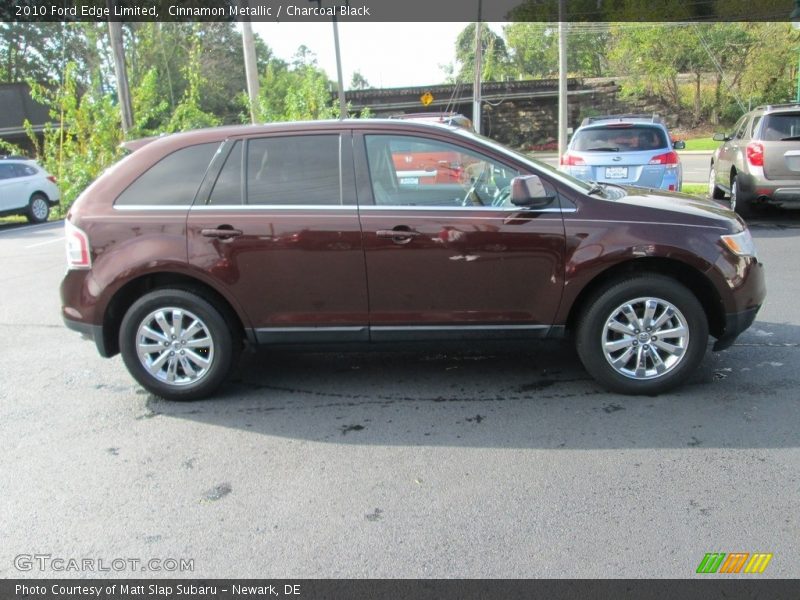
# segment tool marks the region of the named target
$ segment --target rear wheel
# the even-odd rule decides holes
[[[39,192],[31,196],[26,216],[29,222],[36,224],[46,222],[49,216],[50,206],[47,197]]]
[[[731,181],[730,208],[744,218],[748,217],[752,215],[752,205],[750,199],[744,196],[741,191],[738,179],[738,175],[734,174]]]
[[[657,394],[668,390],[682,382],[697,367],[705,353],[708,339],[708,324],[701,304],[689,290],[675,280],[658,275],[643,275],[611,283],[598,291],[588,304],[578,324],[576,339],[577,351],[586,369],[592,376],[611,390],[625,394]]]
[[[144,295],[131,306],[122,320],[119,337],[121,354],[130,373],[142,386],[155,395],[172,400],[195,400],[209,395],[217,389],[229,373],[241,344],[238,336],[215,306],[192,291],[173,289],[159,289]]]
[[[708,187],[708,197],[714,199],[719,200],[724,198],[724,191],[717,186],[717,179],[716,167],[712,162],[710,169]]]

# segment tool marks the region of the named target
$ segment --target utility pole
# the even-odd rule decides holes
[[[243,50],[247,87],[250,107],[251,123],[257,123],[257,112],[259,88],[256,57],[252,26],[248,16],[242,23],[242,36]]]
[[[115,75],[116,79],[118,96],[121,112],[121,124],[124,135],[127,136],[128,132],[133,128],[133,115],[125,61],[121,23],[117,21],[108,20],[110,39],[114,61]],[[114,10],[115,0],[108,0],[108,6],[110,14],[114,14]]]
[[[475,29],[475,59],[474,72],[473,95],[473,122],[474,128],[477,133],[481,132],[482,79],[482,25],[481,21],[482,15],[482,0],[478,0],[478,17]]]
[[[565,21],[565,0],[559,0],[559,22],[558,26],[559,62],[558,107],[558,152],[560,158],[566,152],[567,142],[568,96],[567,81],[567,24]]]
[[[347,118],[347,108],[344,88],[340,50],[338,31],[338,23],[336,15],[332,16],[336,63],[337,67],[338,95],[340,107],[339,116],[340,120],[343,120]]]

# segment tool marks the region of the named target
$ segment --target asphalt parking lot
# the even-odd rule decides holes
[[[4,333],[0,361],[0,577],[378,577],[691,577],[706,552],[766,552],[774,555],[762,577],[800,577],[800,312],[800,214],[769,214],[753,223],[753,233],[767,271],[768,297],[756,323],[728,351],[708,354],[698,372],[679,391],[658,397],[627,397],[608,393],[591,380],[568,344],[534,345],[521,351],[449,353],[250,355],[216,400],[173,404],[150,396],[130,379],[119,356],[106,361],[60,322],[58,286],[65,267],[61,223],[0,228],[0,329]],[[56,569],[54,559],[92,559],[93,567],[75,572]],[[192,571],[166,568],[182,558],[192,561]],[[44,554],[50,559],[19,559]]]

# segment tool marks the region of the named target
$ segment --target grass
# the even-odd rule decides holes
[[[714,141],[710,136],[705,138],[697,138],[684,140],[686,145],[685,150],[690,151],[712,151],[718,148],[721,142]]]
[[[685,183],[682,185],[681,192],[688,194],[703,197],[707,197],[708,189],[708,185],[699,183]]]

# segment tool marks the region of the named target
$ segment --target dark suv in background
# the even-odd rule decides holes
[[[800,208],[800,104],[790,104],[761,106],[743,115],[729,133],[718,133],[713,136],[715,140],[723,142],[712,156],[709,174],[709,196],[715,199],[723,199],[728,193],[731,208],[745,216],[749,215],[754,207],[772,205],[788,208]]]
[[[590,373],[607,387],[625,393],[656,394],[683,382],[704,356],[709,334],[717,338],[715,349],[726,348],[753,321],[765,295],[763,271],[745,222],[717,203],[684,195],[623,186],[588,184],[461,128],[394,120],[360,120],[226,127],[176,134],[130,144],[134,151],[99,178],[77,199],[66,220],[68,269],[60,289],[66,325],[93,339],[102,357],[121,352],[128,370],[147,390],[169,399],[192,399],[210,394],[222,383],[244,345],[338,348],[390,343],[529,339],[574,336],[579,356]],[[439,155],[466,167],[458,179],[398,176],[398,160],[411,150],[420,155]]]

